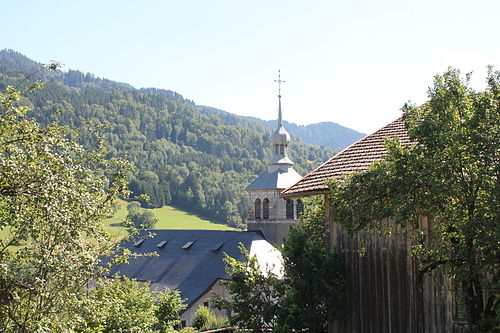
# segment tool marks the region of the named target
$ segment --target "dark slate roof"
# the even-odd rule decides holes
[[[142,254],[147,253],[157,252],[158,256],[152,256],[130,259],[128,264],[120,264],[113,267],[108,276],[118,273],[133,279],[151,282],[151,289],[165,289],[166,287],[179,290],[182,298],[186,299],[188,305],[195,301],[206,292],[217,280],[229,278],[225,272],[224,253],[240,261],[245,259],[238,247],[241,242],[249,252],[253,241],[263,239],[258,232],[242,231],[196,230],[165,230],[156,229],[143,232],[138,236],[144,237],[150,232],[156,235],[151,238],[145,238],[141,244],[135,247],[136,242],[127,242],[122,245],[133,252]],[[161,247],[156,246],[163,241],[168,241]],[[191,246],[184,249],[189,242],[193,242]]]
[[[295,183],[303,177],[292,168],[287,169],[289,170],[285,170],[278,168],[271,172],[267,170],[260,174],[258,178],[254,180],[251,184],[247,186],[246,190],[256,190],[279,189],[285,189]]]
[[[327,193],[329,188],[324,184],[326,180],[332,178],[338,178],[344,175],[356,172],[368,170],[369,166],[374,162],[381,159],[387,152],[383,146],[386,138],[399,138],[402,145],[407,145],[411,143],[405,124],[401,117],[375,132],[361,139],[337,154],[329,160],[314,170],[290,187],[281,192],[282,197],[304,196],[316,194]]]

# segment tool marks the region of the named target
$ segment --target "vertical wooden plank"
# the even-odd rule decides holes
[[[407,282],[408,278],[406,274],[407,260],[406,244],[407,244],[406,238],[406,234],[399,235],[395,245],[395,248],[397,252],[397,262],[398,296],[398,313],[397,332],[408,332],[408,325],[410,321],[408,310],[409,296],[408,284]]]
[[[383,276],[384,290],[385,290],[384,295],[384,301],[386,305],[386,310],[384,318],[384,328],[387,333],[392,333],[391,317],[392,301],[392,295],[390,287],[391,273],[391,261],[389,256],[391,248],[391,240],[387,236],[385,239],[385,247],[383,250],[383,254],[382,259],[384,263],[384,272]]]

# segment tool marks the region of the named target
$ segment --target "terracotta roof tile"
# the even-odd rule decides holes
[[[339,178],[340,176],[360,171],[368,170],[369,166],[374,162],[381,159],[387,152],[383,146],[386,138],[399,138],[402,145],[407,145],[411,143],[409,136],[402,118],[399,118],[386,126],[356,142],[339,153],[301,179],[295,184],[282,192],[281,196],[304,196],[319,193],[324,193],[328,191],[325,181],[330,178]]]

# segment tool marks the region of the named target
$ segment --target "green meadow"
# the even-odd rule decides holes
[[[165,206],[161,208],[150,209],[158,219],[158,221],[154,228],[159,229],[192,229],[215,230],[237,230],[224,224],[213,221],[185,211],[169,206]],[[110,234],[119,236],[126,235],[126,230],[122,227],[121,223],[127,215],[127,201],[119,200],[120,205],[114,216],[109,218],[104,221],[104,227]]]
[[[185,211],[180,210],[170,206],[165,206],[161,208],[151,209],[151,210],[159,220],[155,226],[156,229],[191,229],[214,230],[238,230],[228,226],[196,215]],[[113,216],[104,220],[104,229],[119,240],[127,235],[127,230],[123,227],[121,223],[127,216],[127,202],[118,199],[119,208]],[[6,228],[0,231],[0,238],[7,237],[8,233],[8,229]]]

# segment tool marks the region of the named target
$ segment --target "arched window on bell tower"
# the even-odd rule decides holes
[[[260,220],[261,218],[261,201],[258,197],[255,201],[255,218],[256,220]]]
[[[286,219],[293,219],[294,217],[294,211],[293,213],[294,207],[293,200],[286,200]]]
[[[296,208],[297,214],[297,219],[298,217],[299,219],[302,214],[304,210],[304,205],[302,201],[300,200],[302,199],[298,199],[297,202]]]
[[[266,197],[263,201],[263,219],[269,219],[269,199],[267,198]]]

